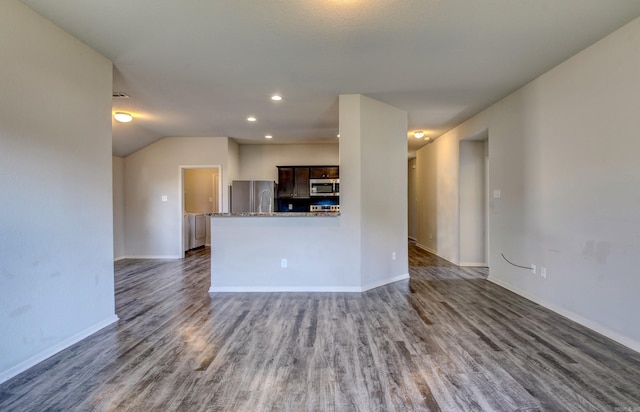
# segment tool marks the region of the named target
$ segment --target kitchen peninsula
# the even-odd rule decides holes
[[[305,291],[327,292],[334,291],[361,292],[358,272],[359,256],[345,245],[357,245],[357,240],[348,229],[350,225],[344,214],[327,212],[274,212],[261,214],[253,213],[235,213],[211,214],[211,283],[210,292],[250,292]]]
[[[241,212],[239,213],[208,213],[205,215],[212,217],[280,217],[335,217],[340,215],[340,212],[272,212],[268,213],[250,212]]]
[[[281,175],[276,192],[280,205],[274,208],[277,212],[257,213],[224,213],[211,215],[211,275],[210,292],[360,292],[392,282],[408,279],[406,139],[396,139],[407,134],[407,113],[362,95],[341,95],[339,103],[340,121],[339,182],[327,183],[326,187],[317,186],[313,196],[311,169],[320,166],[299,166],[298,175],[301,181],[310,180],[299,188],[302,192],[283,188]],[[334,199],[341,212],[309,212],[312,205],[320,206],[319,199]],[[331,179],[332,170],[322,167],[323,171],[313,170],[318,179]],[[296,171],[281,165],[282,172],[293,174],[292,189],[296,189]],[[244,177],[268,178],[262,173]],[[269,197],[261,189],[259,198],[265,200]],[[302,211],[304,202],[295,199],[308,198],[306,208]]]

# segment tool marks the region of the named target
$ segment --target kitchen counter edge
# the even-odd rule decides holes
[[[212,217],[335,217],[340,216],[340,212],[283,212],[261,213],[247,212],[245,213],[205,213],[205,215]]]

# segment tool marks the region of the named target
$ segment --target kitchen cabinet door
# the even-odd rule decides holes
[[[325,170],[326,178],[334,179],[338,179],[339,177],[339,167],[337,166],[333,166],[331,167],[326,167]]]
[[[278,167],[278,198],[310,198],[310,172],[309,167]]]
[[[294,181],[294,168],[290,167],[278,167],[278,198],[289,198],[294,197],[295,190]]]
[[[339,178],[339,166],[329,166],[327,167],[310,167],[310,177],[313,179],[335,179]]]
[[[310,181],[309,183],[310,175],[310,168],[305,168],[297,167],[294,172],[295,178],[295,188],[294,192],[296,197],[301,198],[310,198]]]

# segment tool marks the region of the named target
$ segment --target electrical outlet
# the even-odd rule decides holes
[[[531,264],[531,273],[535,275],[536,273],[537,275],[537,271],[536,271],[537,269],[535,264]]]
[[[288,263],[287,259],[283,259],[285,258],[281,259],[281,266],[282,268],[286,268],[288,267]]]
[[[168,201],[168,197],[166,195],[162,195],[161,197],[161,201],[163,202],[167,202]]]
[[[396,251],[392,252],[392,260],[396,260],[396,252],[394,252]]]
[[[547,275],[546,267],[541,267],[541,269],[540,273],[541,277],[546,279]]]

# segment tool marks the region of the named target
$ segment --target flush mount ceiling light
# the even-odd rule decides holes
[[[249,116],[247,119],[247,121],[251,122],[255,122],[257,120],[256,117],[252,116]]]
[[[114,115],[115,120],[116,120],[123,123],[131,122],[133,118],[131,114],[123,112],[116,112]]]
[[[265,138],[267,139],[271,139],[274,137],[271,135],[265,135]]]
[[[414,133],[414,137],[420,139],[424,137],[424,132],[422,131],[417,131],[415,132]]]
[[[278,95],[272,95],[271,98],[271,100],[276,101],[281,101],[283,99],[282,96]]]

